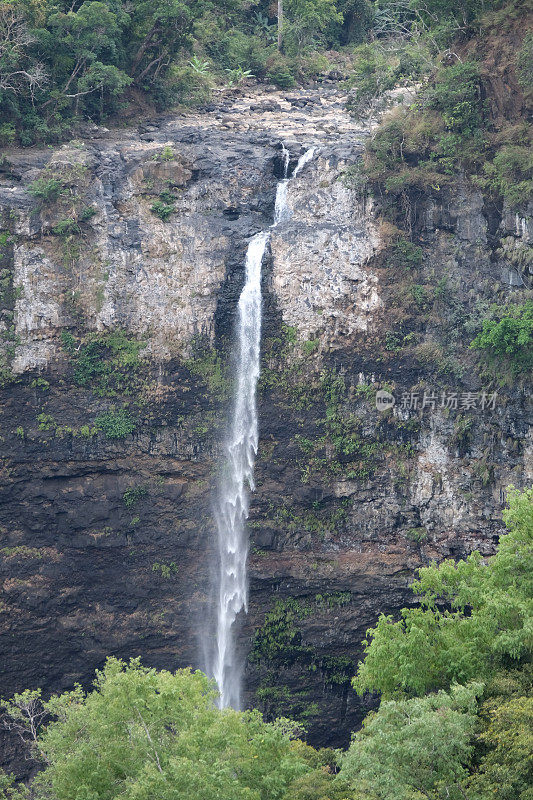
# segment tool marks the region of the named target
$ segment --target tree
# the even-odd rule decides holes
[[[532,795],[533,777],[533,698],[521,695],[504,701],[500,698],[487,701],[483,708],[483,714],[488,723],[478,738],[481,745],[489,750],[483,758],[479,768],[472,776],[468,785],[475,800],[483,800],[488,797],[496,796],[500,800],[530,800]]]
[[[154,3],[149,0],[137,0],[133,6],[130,23],[127,27],[129,59],[128,73],[136,85],[143,87],[155,81],[166,72],[180,48],[190,43],[193,17],[190,4],[179,0],[164,0]]]
[[[510,486],[508,509],[502,514],[510,533],[501,537],[497,553],[486,562],[477,552],[457,563],[451,560],[422,569],[412,588],[421,600],[421,608],[402,609],[400,621],[394,622],[391,616],[382,615],[374,629],[369,629],[365,643],[365,660],[360,665],[353,683],[358,692],[378,691],[386,698],[405,695],[421,695],[429,691],[449,687],[453,681],[464,683],[474,679],[487,679],[502,665],[517,665],[532,652],[533,591],[533,488],[520,493]],[[441,608],[445,603],[452,609]]]
[[[174,673],[142,667],[138,658],[126,663],[110,657],[102,671],[97,671],[93,690],[85,694],[78,685],[73,691],[52,697],[42,708],[53,719],[41,728],[36,737],[36,746],[45,765],[32,786],[37,798],[52,797],[56,800],[149,800],[179,800],[185,797],[219,800],[279,800],[292,781],[310,769],[305,759],[291,745],[291,726],[264,723],[259,713],[217,709],[214,702],[216,693],[203,673],[182,669]],[[17,717],[17,702],[3,704],[10,717]]]
[[[29,796],[29,792],[24,785],[15,783],[14,776],[6,774],[1,768],[0,770],[0,800],[28,800]]]
[[[75,115],[79,113],[83,98],[99,91],[109,90],[113,94],[121,93],[132,80],[115,65],[117,46],[121,22],[118,16],[103,2],[94,0],[82,4],[77,11],[55,12],[48,18],[46,28],[36,31],[37,38],[53,60],[52,73],[58,88],[54,89],[42,106],[50,119],[58,110],[73,106]],[[61,56],[53,58],[59,52]]]
[[[466,686],[454,685],[449,693],[442,691],[423,698],[382,702],[378,711],[367,716],[360,731],[353,736],[352,743],[341,762],[340,779],[347,781],[367,800],[416,800],[423,797],[428,798],[453,800],[462,796],[461,786],[468,774],[466,768],[473,750],[471,739],[476,725],[477,697],[483,689],[482,683]]]
[[[36,92],[47,83],[47,75],[43,64],[31,57],[31,48],[35,41],[35,37],[30,31],[21,9],[11,3],[0,3],[0,93],[19,95],[29,92],[30,97],[34,100]]]
[[[284,0],[284,16],[283,33],[286,48],[295,54],[299,54],[312,44],[316,44],[332,25],[341,23],[343,18],[337,9],[334,0]]]

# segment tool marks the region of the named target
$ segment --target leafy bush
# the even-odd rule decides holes
[[[174,206],[168,204],[161,200],[155,200],[150,209],[152,213],[164,222],[167,222],[171,215],[175,210]]]
[[[444,68],[440,71],[434,84],[426,93],[423,101],[426,106],[439,112],[443,115],[444,122],[447,129],[463,135],[472,135],[481,125],[483,120],[482,113],[479,67],[474,63],[466,61]]]
[[[46,203],[55,202],[65,190],[64,184],[60,179],[56,178],[42,176],[28,185],[27,190],[30,195]]]
[[[406,269],[413,269],[421,266],[423,259],[423,250],[421,246],[416,245],[403,237],[400,237],[394,242],[389,251],[391,255],[390,259],[394,265]]]
[[[354,98],[349,101],[348,108],[356,114],[363,114],[370,111],[375,100],[382,96],[384,92],[394,87],[397,79],[397,75],[390,58],[376,47],[370,44],[360,45],[356,52],[356,58],[353,75],[348,82],[356,89]]]
[[[533,31],[528,31],[525,36],[521,47],[517,55],[516,62],[518,77],[518,81],[522,89],[527,96],[530,96],[533,90]]]
[[[295,67],[293,62],[282,55],[277,53],[268,59],[266,66],[266,75],[267,79],[279,88],[284,89],[292,88],[295,84]]]
[[[509,144],[501,147],[490,162],[486,162],[483,166],[484,179],[477,180],[483,188],[488,189],[494,194],[499,195],[507,199],[512,206],[526,206],[533,195],[533,152],[530,146],[524,146]]]
[[[522,305],[500,307],[492,306],[493,319],[484,319],[482,330],[473,341],[470,346],[486,353],[489,363],[493,364],[503,360],[508,362],[514,374],[527,373],[533,368],[533,301],[528,301]]]
[[[97,416],[94,423],[97,428],[102,431],[108,439],[117,439],[124,438],[135,430],[136,424],[125,408],[117,410],[112,410]]]
[[[400,227],[412,230],[416,215],[417,201],[423,194],[439,192],[460,169],[474,173],[486,160],[487,138],[484,127],[484,107],[481,96],[478,66],[470,61],[439,69],[431,84],[420,94],[420,98],[412,107],[396,109],[386,117],[367,146],[366,169],[370,180],[378,184],[387,196],[384,210],[391,220]]]
[[[517,696],[492,698],[484,704],[482,711],[486,723],[479,736],[480,745],[485,751],[479,767],[471,777],[468,786],[474,793],[474,797],[480,799],[497,796],[504,800],[527,800],[531,795],[532,774],[531,757],[533,750],[533,697],[524,696],[531,686],[526,686]]]
[[[52,228],[52,233],[58,236],[65,237],[75,235],[81,233],[79,226],[75,220],[71,218],[65,218],[57,222]]]
[[[148,490],[146,486],[140,485],[142,486],[136,486],[130,487],[124,492],[123,496],[123,500],[125,505],[128,509],[132,508],[135,504],[148,495]]]
[[[179,569],[175,562],[163,563],[155,562],[152,566],[152,571],[160,573],[162,577],[166,579],[170,579],[173,575],[177,575],[179,573]]]

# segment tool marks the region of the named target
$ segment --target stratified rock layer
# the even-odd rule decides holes
[[[468,348],[484,306],[531,295],[517,268],[532,238],[528,216],[505,211],[496,221],[477,192],[462,184],[427,199],[419,210],[415,239],[425,256],[412,271],[389,260],[387,230],[357,177],[365,139],[372,132],[346,115],[343,95],[333,87],[285,96],[271,93],[229,97],[209,112],[147,122],[136,130],[89,130],[86,137],[56,149],[7,152],[0,195],[4,226],[2,344],[5,354],[1,454],[2,477],[0,622],[3,695],[39,685],[49,692],[88,682],[107,655],[142,656],[145,663],[168,668],[202,664],[199,640],[207,605],[210,555],[214,537],[210,498],[227,398],[224,370],[249,237],[271,223],[283,141],[290,150],[292,164],[305,147],[316,146],[316,157],[290,186],[291,219],[274,230],[264,267],[264,355],[259,399],[261,441],[256,467],[257,489],[251,503],[250,610],[241,627],[242,654],[252,653],[246,672],[247,700],[271,713],[293,713],[306,719],[313,743],[341,745],[372,702],[358,699],[349,686],[364,634],[380,612],[391,613],[412,600],[408,587],[417,566],[449,556],[460,557],[474,548],[490,553],[500,533],[506,485],[531,481],[531,441],[528,437],[528,394],[520,381],[501,387],[480,373],[476,355]],[[145,342],[138,383],[108,391],[76,377],[76,359],[89,334],[119,330]],[[297,604],[291,647],[271,662],[259,658],[255,630],[264,631],[265,617],[277,601]],[[97,419],[125,405],[135,422],[134,432],[117,439],[106,438]],[[41,203],[26,190],[39,177],[58,177],[65,187],[57,200]],[[377,412],[373,398],[378,387],[393,392],[397,402],[392,412]],[[172,207],[166,222],[159,218],[157,203]],[[12,761],[14,743],[8,743],[5,763]],[[482,404],[482,392],[497,396]],[[62,331],[75,337],[67,347]]]

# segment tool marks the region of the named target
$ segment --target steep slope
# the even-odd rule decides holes
[[[344,744],[367,706],[348,688],[362,637],[381,611],[391,612],[408,602],[407,586],[417,565],[477,548],[489,554],[502,529],[501,511],[508,483],[521,486],[531,480],[531,442],[528,438],[527,393],[522,381],[500,387],[479,373],[477,356],[467,346],[479,324],[479,309],[497,297],[529,297],[528,287],[514,285],[510,250],[531,240],[530,218],[505,214],[495,230],[489,226],[481,194],[464,181],[419,208],[419,243],[393,244],[356,178],[369,129],[347,116],[343,94],[334,88],[285,95],[254,93],[200,115],[149,121],[137,130],[87,130],[87,137],[54,150],[7,151],[3,164],[3,348],[1,564],[3,589],[0,611],[3,695],[37,684],[49,692],[89,680],[106,655],[141,655],[146,663],[169,668],[199,663],[198,631],[205,613],[208,553],[214,542],[210,492],[231,377],[227,356],[248,238],[271,221],[283,140],[295,160],[305,146],[317,145],[317,157],[290,189],[293,218],[275,230],[264,268],[264,320],[257,489],[251,504],[250,611],[241,628],[241,647],[250,655],[246,676],[247,700],[272,713],[291,713],[307,721],[313,742]],[[374,397],[378,388],[395,394],[395,410],[378,411]]]

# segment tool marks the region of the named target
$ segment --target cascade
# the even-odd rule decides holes
[[[256,402],[256,388],[260,370],[261,319],[261,268],[264,254],[270,238],[270,228],[253,236],[247,250],[245,265],[245,282],[238,303],[238,318],[236,330],[236,383],[228,434],[224,444],[224,465],[219,483],[215,507],[218,549],[218,562],[215,604],[216,608],[215,640],[210,671],[219,688],[219,706],[240,709],[242,669],[236,652],[235,621],[241,610],[247,611],[247,581],[246,566],[248,551],[248,540],[245,524],[249,509],[249,493],[254,490],[253,468],[258,444],[258,422]],[[284,175],[277,185],[273,227],[291,217],[287,199],[289,159],[289,151],[283,146],[282,151]],[[293,179],[313,156],[315,148],[311,148],[301,156],[292,175]]]

